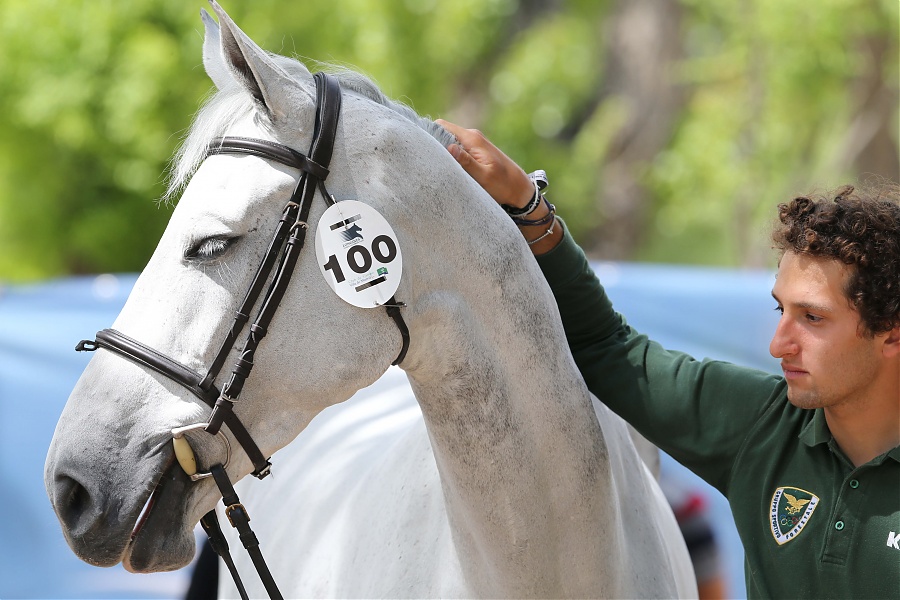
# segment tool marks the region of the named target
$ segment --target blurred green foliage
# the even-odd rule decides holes
[[[202,69],[200,4],[175,0],[0,0],[0,279],[19,280],[86,272],[140,270],[149,258],[171,211],[155,201],[164,191],[167,162],[211,85]],[[653,155],[628,162],[627,171],[639,187],[641,235],[621,253],[629,259],[752,265],[766,244],[760,230],[775,203],[817,182],[826,187],[858,177],[867,167],[845,150],[848,138],[870,109],[860,98],[861,78],[875,68],[877,83],[897,100],[897,0],[671,0],[679,15],[680,52],[667,72],[683,99]],[[623,124],[636,118],[634,105],[611,84],[609,25],[630,0],[425,0],[225,1],[224,8],[266,50],[352,66],[375,78],[388,95],[399,98],[421,112],[482,129],[526,169],[545,168],[551,175],[551,195],[579,239],[590,249],[615,222],[604,202],[604,174]],[[897,107],[886,126],[896,149]],[[872,61],[871,40],[888,47]]]
[[[689,33],[691,54],[682,64],[680,75],[693,90],[675,135],[664,152],[647,169],[646,178],[654,198],[654,214],[647,226],[657,235],[637,255],[650,260],[663,260],[675,247],[688,250],[678,254],[678,260],[732,264],[761,263],[771,258],[767,233],[776,204],[813,188],[830,189],[874,175],[897,180],[898,84],[898,3],[894,0],[847,0],[724,2],[686,1],[695,12]],[[893,142],[887,169],[859,152],[855,157],[847,152],[864,120],[884,119],[879,125]],[[867,104],[876,82],[891,105],[887,119]],[[715,242],[708,249],[696,241],[705,239]],[[720,253],[718,261],[702,254],[708,252]],[[878,44],[883,56],[873,56]]]

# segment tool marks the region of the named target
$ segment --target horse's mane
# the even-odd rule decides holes
[[[163,200],[172,201],[178,196],[208,153],[208,144],[212,139],[222,136],[235,122],[254,113],[259,125],[267,128],[271,127],[262,114],[256,111],[256,103],[252,96],[241,86],[236,83],[221,90],[214,91],[198,112],[181,145],[171,161],[168,185]],[[456,138],[430,119],[419,115],[411,108],[386,96],[373,81],[364,75],[344,67],[323,63],[315,63],[318,68],[335,75],[344,90],[354,92],[396,112],[431,135],[445,146],[456,142]],[[269,55],[273,60],[288,73],[297,79],[307,71],[297,60],[279,55]]]

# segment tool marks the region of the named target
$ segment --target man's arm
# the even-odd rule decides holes
[[[617,313],[584,255],[566,231],[558,246],[536,258],[556,298],[572,355],[591,392],[655,444],[726,494],[733,461],[740,451],[746,436],[777,394],[779,377],[719,361],[698,361],[685,353],[670,351],[631,328],[623,317]]]

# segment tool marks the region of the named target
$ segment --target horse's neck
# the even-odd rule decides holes
[[[413,342],[408,363],[404,362],[425,418],[444,489],[455,544],[470,583],[490,595],[532,596],[566,589],[578,596],[585,562],[595,564],[586,571],[594,572],[600,562],[609,562],[603,534],[590,524],[604,522],[609,498],[617,486],[610,485],[609,452],[588,393],[570,357],[552,299],[534,263],[520,252],[467,262],[454,284],[416,298],[411,329]],[[570,568],[559,566],[562,557],[573,561]]]

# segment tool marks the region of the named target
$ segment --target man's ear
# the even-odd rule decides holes
[[[888,332],[883,344],[883,354],[889,358],[895,358],[900,356],[900,324],[899,324]]]

